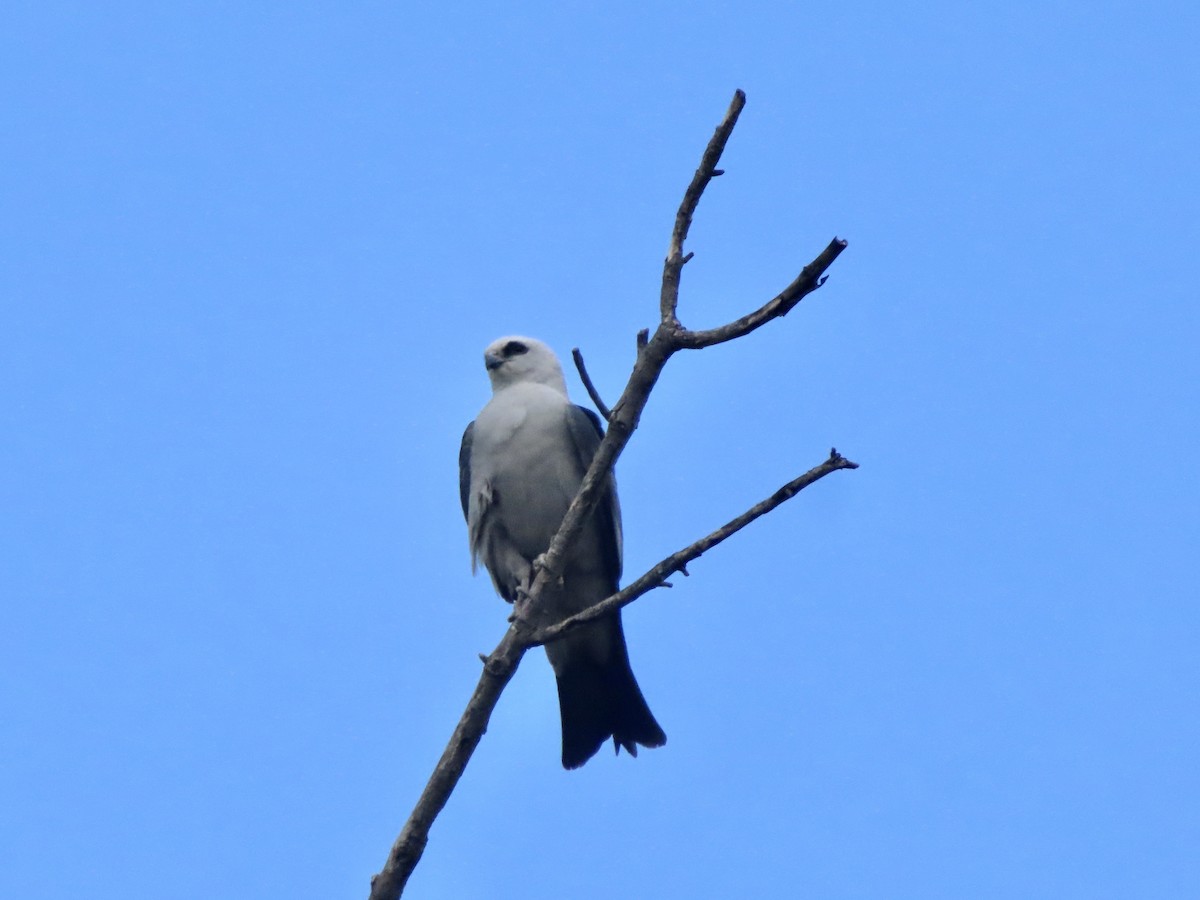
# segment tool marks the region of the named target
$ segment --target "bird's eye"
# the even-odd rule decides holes
[[[529,349],[527,345],[518,341],[510,341],[504,346],[503,351],[505,357],[510,357],[526,353]]]

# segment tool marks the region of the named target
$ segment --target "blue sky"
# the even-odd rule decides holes
[[[672,361],[619,468],[629,578],[768,494],[837,447],[863,468],[834,475],[692,565],[692,575],[626,611],[633,667],[670,740],[664,749],[561,771],[554,680],[540,653],[526,659],[432,838],[407,895],[420,898],[679,897],[1180,897],[1200,883],[1197,455],[1200,316],[1193,264],[1200,235],[1198,11],[1186,3],[890,4],[560,3],[520,4],[14,3],[0,26],[0,505],[0,895],[15,898],[363,897],[461,711],[508,612],[483,576],[472,579],[456,491],[460,432],[489,396],[480,352],[496,336],[521,332],[585,354],[604,395],[615,399],[632,363],[635,331],[654,324],[662,257],[681,192],[736,87],[750,99],[693,229],[680,317],[694,328],[722,324],[767,300],[836,234],[850,241],[824,289],[751,338]]]

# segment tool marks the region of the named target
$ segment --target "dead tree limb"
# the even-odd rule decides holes
[[[565,558],[599,498],[605,479],[635,430],[652,390],[667,361],[679,350],[698,349],[740,337],[789,312],[802,298],[823,285],[825,272],[847,244],[837,237],[785,288],[760,308],[727,325],[704,331],[688,331],[677,318],[681,272],[691,254],[682,251],[700,197],[712,179],[723,173],[716,167],[746,101],[739,89],[709,143],[677,212],[663,272],[660,300],[660,322],[652,335],[645,331],[638,333],[638,354],[631,376],[618,402],[607,412],[608,428],[578,492],[549,548],[534,564],[536,575],[529,592],[529,604],[535,604],[549,582],[560,577]],[[686,572],[686,564],[822,477],[838,470],[858,467],[832,450],[829,458],[716,531],[667,558],[618,593],[583,612],[541,630],[515,620],[495,650],[485,658],[480,680],[445,750],[380,873],[372,878],[370,900],[397,900],[425,848],[432,823],[446,803],[485,731],[500,694],[513,676],[525,651],[631,602],[663,583],[672,572]],[[576,360],[590,396],[603,413],[604,407],[578,356]]]
[[[701,539],[662,560],[640,577],[615,594],[581,612],[550,626],[537,630],[529,639],[530,645],[541,645],[558,639],[584,625],[620,609],[652,590],[666,584],[666,579],[676,572],[687,575],[686,565],[751,523],[793,497],[805,488],[834,471],[858,468],[857,464],[846,459],[833,448],[828,459],[782,487],[769,497]]]
[[[611,416],[611,411],[602,400],[587,371],[581,351],[577,348],[573,348],[572,357],[581,380],[589,396],[602,418],[608,421]]]

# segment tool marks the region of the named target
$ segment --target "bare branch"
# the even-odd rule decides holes
[[[763,515],[767,514],[812,484],[834,471],[859,468],[857,464],[843,457],[834,449],[827,460],[782,487],[769,497],[700,540],[662,560],[643,575],[620,591],[587,609],[551,626],[539,630],[530,638],[531,644],[544,644],[562,637],[566,634],[622,608],[655,588],[670,586],[665,579],[675,572],[688,576],[687,564]]]
[[[490,717],[503,690],[513,676],[528,645],[511,627],[491,655],[483,658],[484,667],[478,683],[456,728],[421,796],[393,846],[383,869],[371,879],[370,900],[395,900],[399,898],[409,877],[422,856],[433,821],[444,807],[487,727]]]
[[[675,323],[678,298],[680,275],[683,265],[683,246],[690,228],[692,218],[702,195],[710,180],[724,171],[716,168],[728,140],[746,101],[745,93],[739,89],[735,94],[725,115],[708,144],[698,167],[678,209],[665,264],[660,299],[660,314],[664,323]]]
[[[602,418],[607,422],[611,416],[611,410],[604,404],[588,373],[581,352],[578,348],[572,348],[572,355],[574,362],[583,384],[589,396]]]
[[[755,330],[770,320],[786,315],[808,294],[818,289],[825,281],[824,273],[847,245],[846,241],[835,237],[830,243],[782,292],[755,311],[735,321],[720,327],[703,331],[691,331],[680,328],[676,336],[679,347],[689,349],[699,349],[741,337]]]
[[[646,329],[637,334],[637,358],[625,389],[613,408],[606,410],[588,376],[578,349],[573,352],[584,386],[610,424],[577,493],[548,549],[535,563],[536,576],[528,592],[529,607],[535,609],[546,586],[560,575],[564,560],[604,488],[615,463],[637,426],[650,394],[667,361],[677,350],[698,348],[739,337],[788,312],[804,296],[819,287],[824,272],[846,244],[836,239],[791,285],[761,309],[737,321],[710,331],[690,332],[683,328],[676,317],[680,274],[687,257],[681,251],[701,196],[710,179],[723,173],[715,167],[746,100],[739,89],[707,147],[677,214],[663,273],[659,324],[651,337]],[[687,563],[831,471],[858,467],[833,451],[827,461],[784,486],[772,496],[713,533],[663,561],[625,589],[577,616],[537,632],[522,621],[515,621],[493,653],[484,659],[484,670],[467,707],[413,811],[390,852],[384,869],[372,879],[371,900],[397,900],[423,852],[431,825],[447,801],[482,736],[501,693],[513,675],[525,651],[536,642],[544,642],[633,601],[647,591],[662,584],[673,571],[685,572]]]
[[[486,728],[501,693],[514,674],[526,649],[549,642],[629,604],[655,588],[669,586],[666,580],[675,571],[687,576],[687,564],[831,472],[859,467],[832,450],[829,459],[788,483],[766,499],[703,538],[664,559],[618,593],[574,616],[531,634],[519,623],[510,628],[491,656],[479,656],[485,665],[477,686],[410,819],[393,846],[384,869],[372,879],[371,900],[400,897],[400,891],[422,855],[431,824],[443,808]]]

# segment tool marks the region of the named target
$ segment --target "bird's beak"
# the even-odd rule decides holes
[[[500,355],[489,352],[485,354],[485,367],[489,372],[498,368],[503,364],[504,360]]]

